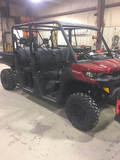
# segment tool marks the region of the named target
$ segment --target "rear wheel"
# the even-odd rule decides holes
[[[71,95],[68,99],[66,103],[66,113],[73,126],[80,130],[85,131],[87,131],[93,128],[97,125],[99,117],[99,113],[100,109],[99,108],[93,99],[89,96],[85,94],[81,93],[75,93]]]
[[[4,88],[4,89],[8,90],[12,90],[16,87],[15,78],[13,71],[10,69],[4,69],[3,71],[2,69],[1,76],[1,81],[2,85]]]

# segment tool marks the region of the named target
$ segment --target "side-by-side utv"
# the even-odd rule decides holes
[[[2,70],[1,75],[1,82],[3,86],[6,90],[12,90],[16,87],[22,88],[26,91],[32,93],[38,97],[46,99],[60,104],[65,105],[66,114],[73,125],[80,130],[87,131],[95,127],[98,121],[100,108],[101,108],[104,102],[111,103],[115,101],[117,96],[120,91],[120,60],[113,58],[111,52],[102,35],[98,29],[94,27],[85,25],[73,24],[62,23],[55,21],[51,22],[34,22],[30,23],[20,24],[13,26],[12,30],[13,52],[9,53],[0,53],[0,62],[8,65],[11,68]],[[99,39],[101,42],[101,48],[99,51],[97,46],[98,40],[97,38],[93,38],[97,35],[99,35]]]

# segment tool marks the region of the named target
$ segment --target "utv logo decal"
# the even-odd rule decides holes
[[[102,64],[100,66],[104,68],[106,68],[108,67]]]

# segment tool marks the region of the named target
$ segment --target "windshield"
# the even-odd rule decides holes
[[[100,60],[108,58],[110,58],[110,54],[108,54],[109,51],[107,49],[105,45],[105,41],[104,43],[101,33],[98,37],[98,33],[97,30],[87,29],[82,28],[78,29],[72,29],[71,31],[69,30],[70,31],[65,31],[70,42],[73,50],[74,50],[75,54],[76,55],[74,55],[77,60]]]
[[[75,48],[91,48],[91,50],[95,50],[95,51],[97,50],[96,45],[97,47],[97,31],[85,29],[75,29],[73,30],[72,31],[72,47]],[[103,43],[102,45],[102,49],[105,50],[105,47]]]

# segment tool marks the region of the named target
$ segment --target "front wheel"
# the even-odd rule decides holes
[[[1,71],[1,82],[4,89],[8,90],[12,90],[16,87],[15,78],[13,71],[10,69],[5,69]]]
[[[66,113],[68,117],[68,118],[74,127],[75,127],[80,130],[84,131],[88,131],[95,127],[96,126],[98,122],[100,109],[99,108],[93,99],[89,96],[83,93],[75,93],[71,95],[68,99],[66,103]]]

